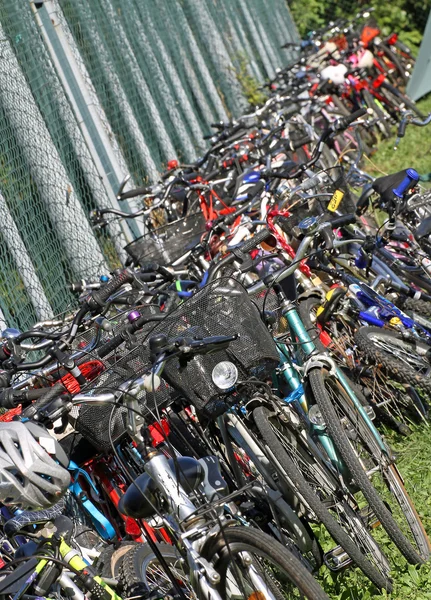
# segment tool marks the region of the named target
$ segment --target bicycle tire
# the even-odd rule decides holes
[[[155,576],[159,577],[165,575],[164,581],[167,587],[163,590],[168,594],[172,588],[172,584],[168,576],[164,574],[156,556],[151,548],[148,544],[139,544],[127,552],[124,556],[119,570],[118,579],[120,585],[123,591],[123,595],[127,597],[136,595],[140,595],[144,592],[150,592],[156,589],[162,589],[160,583],[157,584],[150,579],[149,569],[154,565]],[[178,550],[174,547],[163,543],[159,543],[158,548],[166,563],[171,569],[181,562],[182,558]],[[188,574],[182,571],[179,581],[183,582],[188,579]]]
[[[277,572],[285,577],[299,590],[303,597],[312,600],[330,600],[327,595],[312,575],[291,552],[271,537],[250,527],[231,526],[224,529],[215,544],[210,546],[205,554],[206,559],[212,562],[221,578],[219,588],[223,598],[227,597],[225,594],[228,571],[232,565],[231,561],[235,554],[246,552],[251,554],[262,570],[266,571],[267,567],[262,567],[256,557],[269,561],[275,566]],[[268,586],[277,600],[287,598],[278,587],[278,582],[274,581],[272,573],[266,573],[268,577]],[[260,597],[258,589],[254,597]]]
[[[389,47],[382,43],[379,44],[379,49],[383,51],[387,58],[395,65],[398,75],[401,80],[401,85],[406,86],[408,82],[408,78],[406,75],[405,70],[402,65],[401,62],[397,56]]]
[[[386,91],[390,93],[392,96],[398,100],[398,104],[404,104],[408,108],[414,112],[419,118],[424,119],[425,115],[419,110],[415,102],[414,102],[406,95],[401,92],[395,87],[385,81],[382,84],[382,88]]]
[[[418,552],[400,529],[391,512],[371,482],[358,459],[340,422],[339,417],[330,398],[325,385],[325,379],[330,379],[340,388],[339,382],[324,368],[311,369],[308,376],[315,400],[318,405],[330,436],[348,468],[353,479],[365,497],[370,507],[391,539],[409,563],[414,564],[422,564],[429,556],[430,547],[428,538],[422,524],[420,524],[428,550],[425,557],[420,556]]]
[[[418,395],[411,392],[412,386],[408,386],[402,396],[394,396],[392,402],[387,403],[392,390],[390,385],[383,381],[377,385],[377,398],[375,397],[376,381],[371,375],[372,382],[364,372],[358,376],[362,388],[359,397],[361,403],[365,394],[364,390],[368,389],[372,397],[371,403],[379,421],[387,425],[402,435],[409,435],[411,431],[405,419],[413,416],[421,421],[427,417],[427,412]],[[335,348],[325,347],[316,333],[320,333],[310,316],[316,307],[320,306],[321,302],[317,297],[303,298],[298,304],[298,312],[305,327],[319,352],[325,352],[329,350],[333,356]],[[373,375],[379,379],[387,376],[380,372]],[[334,340],[332,331],[328,331],[325,322],[325,331]],[[356,345],[352,334],[351,349]],[[346,364],[340,361],[340,367],[345,370]],[[352,390],[358,395],[356,386]],[[358,356],[360,363],[362,363],[362,356]],[[355,385],[349,377],[349,384]],[[396,416],[390,410],[394,409]],[[370,404],[366,400],[364,404]]]
[[[386,343],[392,342],[398,346],[407,346],[410,356],[414,356],[413,345],[403,338],[396,332],[388,330],[383,331],[377,327],[360,327],[355,335],[355,341],[368,360],[380,365],[383,370],[391,375],[397,381],[401,383],[408,383],[414,387],[421,389],[427,394],[431,396],[431,381],[416,371],[412,367],[398,359],[388,352],[377,346],[375,340],[383,337]],[[427,354],[428,346],[416,340],[415,345],[423,347],[423,355]]]
[[[381,133],[383,133],[385,137],[390,137],[392,134],[392,130],[390,125],[387,121],[386,115],[375,100],[370,92],[365,88],[362,93],[363,93],[363,98],[368,108],[372,109],[375,114],[378,118],[382,126],[382,128],[379,127]]]
[[[431,302],[419,299],[411,298],[405,298],[400,306],[402,310],[409,311],[409,313],[417,313],[424,316],[426,318],[431,318]]]
[[[268,418],[269,411],[262,406],[253,410],[253,419],[262,437],[275,454],[278,462],[300,494],[318,518],[324,525],[334,540],[342,546],[355,564],[378,588],[390,591],[391,585],[389,578],[379,571],[360,550],[357,544],[343,528],[325,506],[311,486],[304,477],[274,433]]]

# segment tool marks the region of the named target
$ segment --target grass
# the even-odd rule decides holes
[[[379,531],[376,536],[392,566],[391,576],[394,583],[393,594],[381,593],[357,571],[348,571],[344,573],[334,574],[324,568],[321,574],[321,583],[332,600],[368,600],[372,598],[378,600],[422,600],[431,599],[431,564],[426,564],[420,567],[409,565],[383,532]],[[415,429],[412,435],[407,438],[402,438],[392,433],[387,431],[387,440],[396,453],[398,458],[397,463],[409,493],[415,504],[426,529],[431,536],[431,474],[429,450],[431,446],[431,426],[425,425]]]
[[[417,567],[407,563],[382,530],[378,535],[378,540],[392,565],[392,576],[394,584],[393,594],[381,594],[357,570],[334,574],[325,568],[321,571],[320,580],[325,590],[332,600],[367,600],[372,598],[378,600],[431,600],[431,561],[427,564]],[[415,427],[412,435],[407,438],[402,438],[389,431],[385,431],[388,442],[395,451],[398,457],[397,464],[404,479],[406,487],[420,515],[427,532],[431,536],[431,424]],[[396,132],[392,139],[382,142],[378,150],[371,158],[372,163],[365,160],[364,168],[375,176],[393,173],[406,168],[413,167],[422,175],[431,172],[431,126],[423,128],[411,126],[407,127],[406,134],[399,144],[398,150],[394,151]],[[417,103],[423,114],[431,113],[431,94],[424,100]]]
[[[424,128],[408,125],[406,131],[406,136],[402,138],[396,151],[394,149],[396,132],[392,138],[381,143],[377,152],[371,158],[372,163],[365,159],[364,166],[368,172],[376,176],[393,173],[411,167],[417,170],[421,175],[431,173],[431,125]],[[418,106],[422,112],[426,115],[431,111],[431,94],[426,99],[418,102]]]

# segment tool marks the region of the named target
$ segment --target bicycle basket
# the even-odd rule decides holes
[[[210,336],[239,334],[239,338],[231,343],[227,349],[196,357],[181,366],[178,361],[172,360],[167,363],[163,375],[171,386],[177,389],[200,411],[208,417],[216,417],[227,408],[232,391],[228,391],[225,395],[212,383],[212,372],[216,364],[225,360],[233,362],[238,369],[240,378],[255,377],[262,380],[268,378],[278,363],[278,353],[272,337],[261,320],[259,312],[248,296],[246,290],[233,278],[222,278],[206,286],[181,305],[154,328],[151,335],[163,333],[169,338],[181,336]]]
[[[105,371],[87,386],[87,392],[89,388],[96,394],[109,391],[116,392],[121,384],[129,380],[133,380],[150,371],[151,366],[149,355],[148,344],[146,338],[153,325],[150,323],[131,340],[131,344],[125,345],[114,351],[104,359]],[[88,402],[74,408],[70,418],[74,428],[100,452],[105,452],[111,450],[111,440],[116,445],[126,434],[126,407],[122,405],[114,408],[111,404],[97,406]],[[157,411],[167,407],[175,399],[173,392],[166,383],[162,382],[160,388],[154,393],[139,392],[137,397],[141,414],[154,420],[154,415]]]
[[[189,249],[196,245],[199,241],[202,234],[205,230],[205,221],[201,211],[162,226],[151,232],[144,235],[124,247],[126,251],[136,265],[146,262],[156,262],[162,264],[169,264],[173,262]]]

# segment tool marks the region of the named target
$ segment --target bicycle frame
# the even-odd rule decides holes
[[[285,300],[282,307],[282,313],[288,323],[293,340],[297,340],[306,358],[304,365],[305,372],[312,367],[313,363],[323,363],[327,365],[349,397],[357,411],[369,429],[383,455],[389,460],[390,453],[374,424],[342,373],[329,356],[318,354],[317,349],[294,306],[292,302]],[[326,451],[331,462],[336,469],[343,474],[347,473],[347,469],[324,428],[310,424],[312,432],[316,435]],[[289,358],[290,354],[286,344],[278,343],[281,360],[281,373],[294,392],[298,389],[301,384],[293,366]],[[308,413],[308,407],[303,395],[299,402],[300,407]],[[289,395],[284,401],[290,402]]]
[[[79,553],[65,542],[64,538],[61,537],[57,548],[59,552],[61,559],[71,567],[74,571],[78,571],[84,575],[87,586],[89,578],[96,587],[103,588],[104,593],[109,595],[111,600],[123,600],[100,576],[95,574]],[[27,590],[40,576],[50,562],[49,557],[39,559],[32,572],[25,574],[25,579],[19,589],[13,596],[13,600],[18,600],[24,596]],[[58,581],[63,590],[67,591],[67,597],[73,600],[86,600],[86,594],[80,590],[68,574],[63,570],[58,579]],[[48,546],[52,546],[51,539],[55,536],[51,532],[46,539],[48,540]],[[7,583],[7,575],[2,581],[2,588]],[[49,600],[43,596],[38,597]]]

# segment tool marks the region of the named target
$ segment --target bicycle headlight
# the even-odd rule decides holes
[[[221,361],[213,368],[212,375],[212,380],[215,385],[221,390],[227,390],[233,387],[238,379],[238,370],[236,366],[232,362],[228,361]]]

